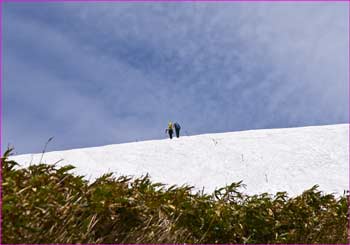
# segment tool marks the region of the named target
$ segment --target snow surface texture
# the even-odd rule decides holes
[[[120,144],[45,153],[42,162],[50,164],[60,161],[59,166],[71,164],[77,167],[73,172],[92,180],[108,172],[113,172],[117,175],[131,175],[137,177],[149,173],[153,181],[169,184],[175,184],[180,185],[187,184],[195,186],[198,191],[204,187],[205,192],[211,193],[215,188],[242,180],[246,187],[243,191],[248,194],[258,194],[264,192],[274,194],[279,191],[287,191],[290,196],[297,195],[316,184],[320,185],[319,189],[327,193],[342,195],[344,191],[349,189],[349,161],[348,146],[349,124],[344,124],[334,125],[305,127],[297,128],[256,130],[180,137],[172,140],[168,139]],[[11,157],[24,166],[40,162],[41,154],[25,154]]]

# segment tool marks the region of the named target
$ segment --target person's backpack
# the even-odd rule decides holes
[[[173,128],[172,125],[171,121],[170,123],[169,121],[168,128],[169,130]]]
[[[181,126],[176,122],[174,125],[175,128],[177,129],[181,129]]]

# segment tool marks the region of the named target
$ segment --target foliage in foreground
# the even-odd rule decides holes
[[[17,163],[8,159],[10,149],[2,159],[3,195],[3,243],[347,243],[347,200],[345,196],[338,198],[318,191],[316,185],[298,197],[289,198],[284,191],[273,195],[266,194],[248,196],[239,191],[241,183],[235,183],[217,190],[211,195],[200,192],[195,193],[190,186],[168,186],[151,182],[148,176],[135,179],[124,176],[115,178],[110,174],[105,175],[90,184],[81,177],[67,173],[74,167],[68,166],[59,168],[54,165],[34,165],[24,169],[16,168]]]

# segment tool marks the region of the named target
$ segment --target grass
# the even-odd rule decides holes
[[[242,182],[235,183],[216,190],[211,194],[196,192],[189,186],[167,186],[160,183],[153,183],[148,175],[135,178],[124,176],[115,177],[111,174],[104,175],[91,184],[81,177],[69,173],[73,166],[58,167],[54,165],[39,164],[24,168],[18,168],[16,162],[8,160],[12,150],[8,150],[2,158],[3,197],[2,213],[3,217],[2,230],[2,243],[343,243],[347,243],[347,224],[348,204],[346,195],[339,197],[319,191],[316,185],[296,197],[290,197],[284,192],[273,194],[247,195],[242,192]]]

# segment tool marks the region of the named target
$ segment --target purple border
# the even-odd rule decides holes
[[[2,2],[350,2],[350,0],[0,0]]]
[[[349,188],[348,190],[349,192],[350,188],[350,144],[350,29],[350,0],[348,3],[348,47],[348,122],[349,126],[348,131],[348,149],[349,171],[349,176],[348,174],[349,182]],[[348,195],[347,199],[348,203],[348,235],[347,240],[348,238],[348,243],[350,243],[350,196],[349,198],[350,193],[348,192],[347,195]]]
[[[2,27],[3,21],[2,17],[3,9],[3,2],[348,2],[348,68],[348,152],[350,156],[350,29],[350,0],[0,0],[0,157],[2,157],[2,115],[3,117],[2,110],[2,88],[3,68],[2,64],[3,50],[2,36],[3,32]],[[0,161],[0,227],[0,244],[2,244],[2,161]],[[350,245],[350,216],[349,214],[348,221],[348,242]],[[350,189],[350,157],[349,158],[349,171],[348,175],[349,181],[349,191]],[[348,213],[350,214],[350,202],[350,198],[348,195]],[[25,245],[31,245],[30,243]],[[150,244],[144,244],[147,245],[152,245]]]
[[[2,157],[2,136],[3,138],[2,129],[2,105],[3,107],[2,100],[2,79],[3,75],[2,64],[2,56],[3,58],[2,47],[2,21],[2,8],[3,4],[1,0],[0,3],[0,157]],[[2,244],[2,160],[0,160],[0,244]]]

